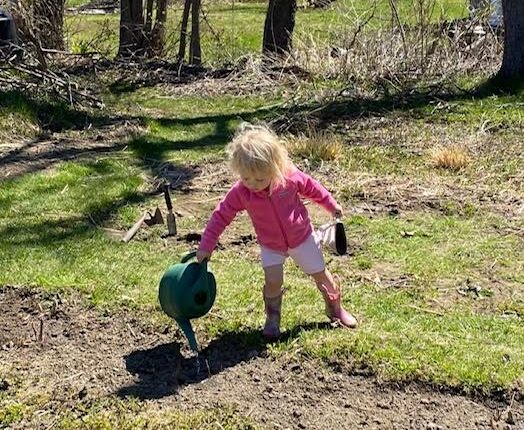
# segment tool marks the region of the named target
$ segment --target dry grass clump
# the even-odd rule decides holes
[[[325,132],[312,132],[309,136],[302,134],[295,136],[291,135],[283,139],[286,146],[291,156],[298,157],[309,160],[310,162],[333,161],[337,161],[343,157],[345,149],[341,137],[331,133]]]
[[[440,147],[434,148],[431,152],[431,164],[433,167],[446,169],[456,171],[460,170],[470,165],[471,159],[466,148],[459,145],[451,145],[453,146]]]

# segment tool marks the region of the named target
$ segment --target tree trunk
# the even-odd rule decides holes
[[[507,79],[518,78],[524,78],[524,0],[503,0],[503,17],[505,29],[504,34],[504,54],[501,68],[499,72],[499,77]]]
[[[144,54],[143,43],[144,45],[144,21],[142,0],[121,0],[120,38],[118,55],[124,57],[140,56]]]
[[[270,0],[266,15],[263,40],[263,53],[270,56],[286,54],[290,52],[292,45],[292,35],[295,23],[295,15],[297,7],[296,0]]]
[[[11,44],[17,44],[17,32],[15,22],[12,14],[8,11],[0,8],[0,46]]]
[[[191,22],[192,26],[190,46],[190,64],[197,65],[201,65],[201,57],[200,34],[200,0],[192,0],[192,15]]]
[[[177,58],[178,61],[181,62],[185,59],[186,44],[187,30],[188,23],[191,4],[192,0],[185,0],[181,24],[180,37],[179,46],[179,50]]]

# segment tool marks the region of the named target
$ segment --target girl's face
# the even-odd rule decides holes
[[[241,174],[241,180],[244,185],[248,188],[253,191],[260,191],[264,190],[269,187],[271,182],[271,178],[266,174],[253,172],[251,173],[245,173]]]

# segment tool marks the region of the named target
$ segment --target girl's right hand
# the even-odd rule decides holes
[[[196,251],[196,256],[198,263],[201,263],[202,261],[207,259],[209,261],[211,256],[211,252],[202,250],[201,251],[200,249]]]

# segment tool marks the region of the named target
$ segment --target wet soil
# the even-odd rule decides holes
[[[328,365],[298,357],[275,359],[269,355],[259,333],[255,331],[224,333],[212,340],[202,339],[203,349],[199,357],[190,355],[175,325],[152,324],[148,318],[130,311],[103,312],[90,308],[83,297],[77,294],[42,293],[29,288],[6,286],[0,288],[0,390],[9,396],[26,392],[48,399],[44,407],[12,428],[46,429],[63,409],[112,395],[124,398],[131,396],[146,401],[149,407],[165,410],[180,409],[189,410],[219,406],[231,407],[268,429],[331,429],[340,427],[358,429],[524,429],[524,399],[503,395],[495,397],[467,396],[453,391],[415,383],[397,385],[379,381],[374,376],[356,372],[336,363]]]

